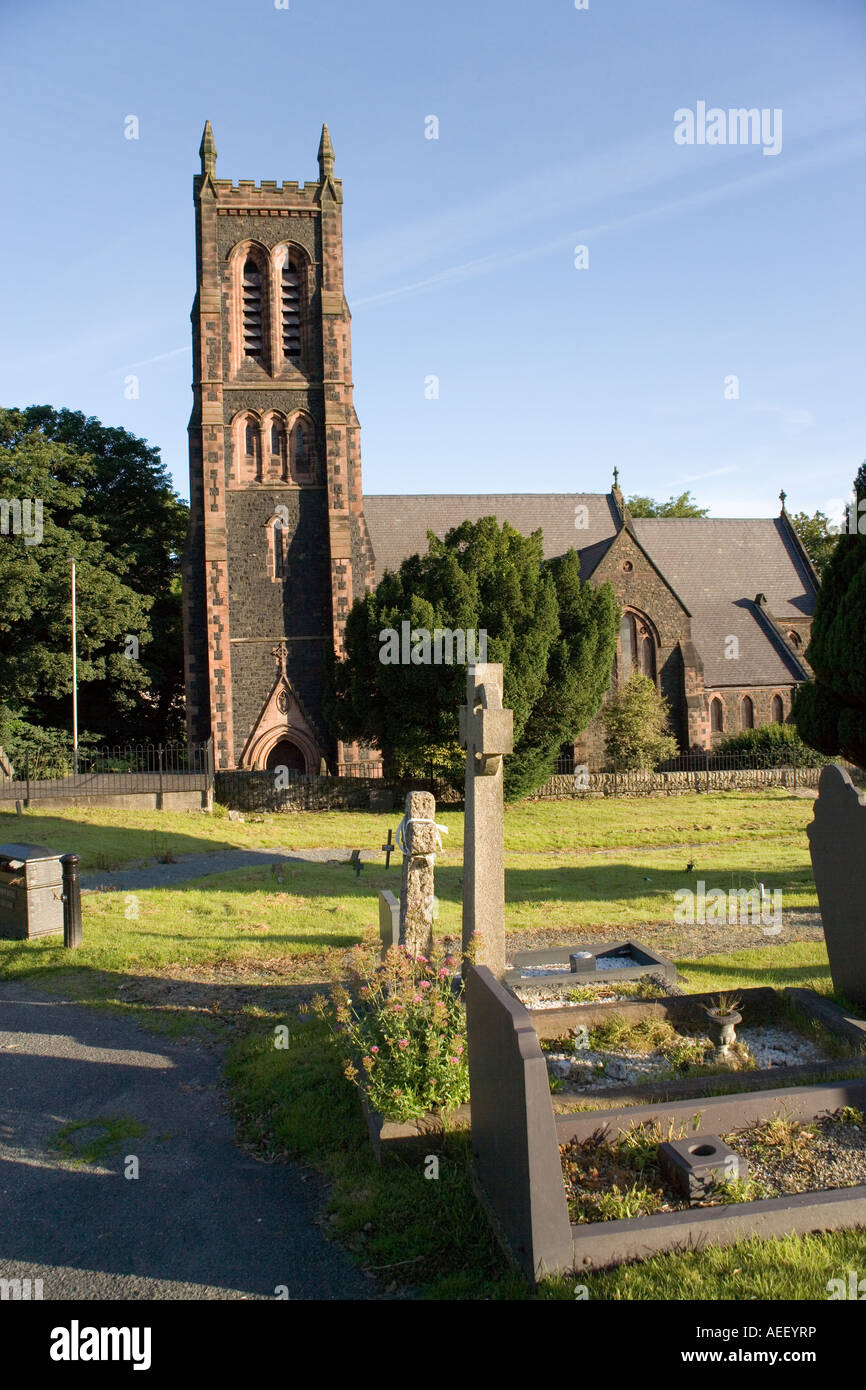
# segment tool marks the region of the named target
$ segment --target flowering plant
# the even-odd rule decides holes
[[[344,1062],[345,1075],[362,1090],[372,1107],[389,1120],[404,1121],[423,1116],[429,1110],[452,1110],[469,1099],[469,1085],[465,1014],[460,991],[453,986],[458,962],[454,955],[412,957],[404,947],[388,949],[384,962],[376,966],[359,946],[353,953],[350,989],[335,987],[329,1000],[320,994],[314,997],[309,1008],[326,1022],[336,1036],[348,1043],[354,1056]]]

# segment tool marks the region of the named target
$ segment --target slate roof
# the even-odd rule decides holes
[[[745,685],[787,685],[804,678],[803,670],[753,600],[760,591],[766,595],[769,612],[779,621],[812,615],[816,594],[815,583],[782,519],[646,518],[631,523],[638,541],[692,615],[692,638],[703,661],[706,686]],[[463,521],[493,515],[525,534],[542,529],[546,559],[575,547],[580,551],[582,577],[591,576],[618,531],[619,517],[611,494],[528,494],[379,495],[364,498],[364,509],[374,553],[376,581],[412,553],[426,553],[428,528],[441,537]],[[727,659],[724,654],[728,636],[739,638],[739,659]]]
[[[487,515],[496,516],[500,523],[506,520],[525,536],[539,529],[543,530],[545,559],[563,554],[570,548],[581,548],[614,538],[618,527],[618,518],[612,498],[607,494],[459,494],[455,495],[384,495],[364,497],[364,511],[375,557],[376,583],[380,580],[386,569],[395,571],[406,556],[427,551],[426,535],[429,528],[440,538],[465,520],[476,521]],[[585,507],[588,527],[576,528],[577,507]]]
[[[813,580],[781,519],[645,518],[632,522],[636,537],[692,614],[692,636],[703,661],[706,686],[787,684],[803,678],[803,670],[753,601],[759,592],[766,594],[768,611],[783,625],[786,618],[812,616],[817,591]],[[726,638],[738,637],[739,659],[725,658]]]

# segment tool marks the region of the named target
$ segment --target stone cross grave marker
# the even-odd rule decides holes
[[[429,957],[432,946],[432,929],[434,914],[434,870],[436,851],[441,848],[440,829],[435,820],[435,798],[431,793],[414,791],[406,795],[404,816],[398,828],[397,841],[403,853],[401,886],[399,943],[407,948],[410,954]]]
[[[513,751],[513,711],[503,708],[503,666],[498,663],[481,663],[467,667],[467,702],[460,710],[460,743],[466,749],[462,948],[464,957],[474,947],[476,964],[488,966],[498,980],[505,972],[503,757]]]
[[[866,892],[863,885],[866,872],[866,802],[845,770],[835,765],[828,765],[822,770],[812,823],[807,827],[812,863],[834,989],[866,1008]]]

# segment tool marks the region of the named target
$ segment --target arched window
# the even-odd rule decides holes
[[[296,421],[292,429],[291,436],[291,462],[293,475],[308,478],[313,469],[313,435],[311,423],[308,419],[302,417]]]
[[[724,708],[722,702],[719,698],[713,698],[710,703],[711,729],[712,733],[722,733],[724,730]]]
[[[638,665],[638,640],[636,619],[632,613],[627,612],[622,617],[619,634],[618,667],[620,684],[625,684],[629,679],[633,671]]]
[[[641,667],[642,673],[655,682],[656,678],[656,662],[655,643],[652,636],[647,632],[642,636],[640,646]]]
[[[269,459],[268,476],[271,481],[287,481],[287,445],[285,424],[280,417],[274,416],[271,420],[269,431]]]
[[[771,716],[772,722],[780,724],[784,722],[784,703],[781,695],[777,694],[773,696],[771,707]]]
[[[261,437],[260,424],[256,416],[248,415],[240,419],[238,431],[238,444],[240,456],[239,482],[261,481],[262,476],[261,459]]]
[[[301,352],[301,279],[302,273],[296,261],[288,255],[282,268],[280,285],[282,349],[285,358],[298,358]]]
[[[262,360],[263,356],[263,297],[262,277],[260,269],[256,261],[252,256],[248,256],[244,264],[242,282],[243,353],[245,357]]]
[[[790,630],[787,635],[792,645],[795,649],[800,648],[802,640],[800,634],[793,630]]]
[[[754,707],[752,699],[748,695],[743,698],[740,708],[740,725],[742,730],[746,730],[754,728]]]
[[[286,578],[287,564],[286,546],[287,534],[287,529],[282,518],[277,517],[272,524],[273,579],[282,579]]]

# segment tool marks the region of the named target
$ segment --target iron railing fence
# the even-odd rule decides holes
[[[72,747],[40,753],[25,753],[23,760],[13,765],[13,778],[0,777],[0,800],[29,803],[38,800],[126,795],[153,792],[210,790],[214,775],[212,742],[197,744],[168,743],[160,744],[119,744],[96,748],[79,748],[77,758]]]

